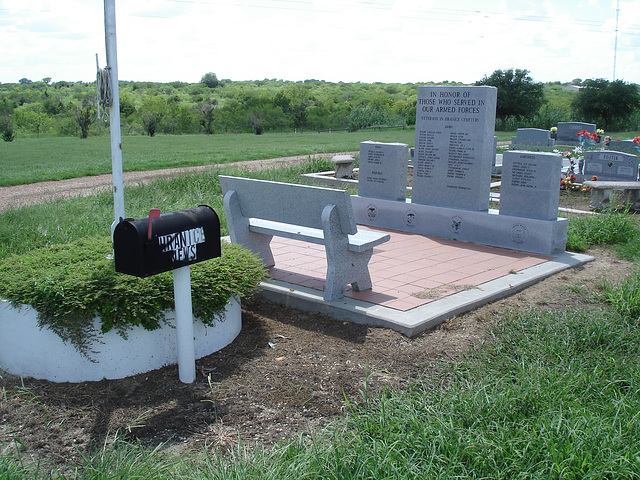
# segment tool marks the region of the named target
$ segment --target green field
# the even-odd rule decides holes
[[[221,164],[241,161],[335,152],[358,151],[360,141],[401,142],[414,145],[414,129],[365,130],[351,133],[346,132],[326,133],[283,133],[258,135],[246,134],[163,136],[131,136],[122,138],[123,171],[140,171],[179,167]],[[16,185],[48,180],[55,180],[111,173],[110,137],[91,137],[84,139],[69,137],[44,137],[24,139],[20,138],[12,142],[0,142],[0,186]]]
[[[123,171],[142,171],[168,168],[223,164],[249,160],[256,160],[298,155],[312,155],[322,153],[357,152],[361,141],[400,142],[414,146],[414,128],[397,129],[363,130],[355,132],[313,133],[268,133],[263,135],[243,134],[154,136],[128,136],[122,138]],[[19,138],[12,142],[0,142],[0,186],[15,185],[111,173],[111,161],[110,140],[108,136],[83,138],[66,137]],[[618,132],[611,134],[613,138],[631,138],[638,136],[640,132]],[[515,132],[496,132],[499,141],[510,141]]]

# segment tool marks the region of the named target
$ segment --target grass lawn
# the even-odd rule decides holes
[[[317,133],[279,133],[259,135],[242,134],[165,136],[134,136],[122,138],[123,171],[141,171],[177,167],[220,164],[241,161],[274,158],[288,156],[349,151],[359,151],[359,142],[367,140],[386,142],[401,142],[414,145],[414,129],[367,130],[355,132]],[[86,139],[67,137],[44,137],[24,139],[19,138],[12,142],[0,142],[0,186],[14,185],[102,174],[111,172],[110,137],[90,137]]]
[[[222,164],[248,160],[256,160],[289,156],[352,151],[359,151],[360,142],[368,140],[384,142],[401,142],[413,146],[415,133],[414,128],[398,129],[366,130],[354,132],[314,133],[268,133],[263,135],[243,134],[194,135],[171,136],[163,135],[122,137],[123,171],[141,171],[177,167]],[[106,136],[83,139],[72,137],[19,138],[11,142],[0,142],[0,186],[14,185],[102,174],[111,172],[110,138]],[[510,141],[515,132],[495,132],[499,142]],[[620,132],[612,134],[616,138],[632,138],[640,132]]]

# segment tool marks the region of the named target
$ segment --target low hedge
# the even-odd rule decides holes
[[[96,316],[101,319],[101,329],[103,333],[115,328],[125,338],[127,329],[139,325],[149,330],[159,328],[164,320],[164,312],[174,307],[172,273],[168,272],[146,278],[138,278],[116,272],[111,254],[112,244],[108,237],[82,239],[69,244],[57,245],[10,257],[0,262],[0,296],[15,306],[30,305],[37,311],[39,325],[48,327],[66,341],[70,341],[79,351],[86,354],[88,344],[97,334],[93,321]],[[267,273],[261,261],[250,252],[242,247],[222,242],[222,257],[191,265],[191,278],[193,309],[194,316],[211,325],[220,320],[223,311],[231,296],[246,298],[254,294]]]

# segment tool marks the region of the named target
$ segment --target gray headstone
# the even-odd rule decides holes
[[[579,144],[580,140],[577,135],[580,131],[585,130],[590,133],[595,133],[596,129],[596,125],[595,124],[580,122],[557,122],[557,133],[556,144]]]
[[[551,139],[549,130],[533,128],[518,128],[516,134],[515,144],[521,147],[532,146],[538,146],[545,147],[554,145],[555,141]]]
[[[630,154],[614,151],[605,150],[601,151],[587,151],[585,155],[584,178],[589,181],[595,175],[598,180],[631,181],[636,181],[638,178],[638,158],[635,154]]]
[[[632,153],[636,155],[640,154],[640,150],[638,148],[638,144],[633,142],[632,140],[611,140],[611,141],[607,149],[621,152]]]
[[[457,208],[478,211],[488,211],[490,187],[495,142],[494,138],[497,88],[488,86],[445,87],[439,86],[423,86],[418,88],[416,124],[416,152],[414,161],[412,203]]]
[[[401,201],[406,200],[409,146],[403,143],[385,143],[369,141],[360,142],[360,153],[358,183],[358,196]]]
[[[556,220],[558,216],[560,181],[562,158],[560,154],[539,152],[522,152],[510,151],[504,153],[500,194],[500,215],[505,215],[544,220]]]

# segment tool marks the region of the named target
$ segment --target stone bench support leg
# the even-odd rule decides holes
[[[373,248],[360,253],[349,251],[348,236],[341,232],[337,209],[334,205],[327,205],[322,212],[322,222],[324,234],[327,260],[327,273],[324,292],[324,299],[328,301],[335,300],[344,296],[346,285],[350,283],[355,291],[360,291],[372,288],[372,284],[368,264],[373,252]]]
[[[275,263],[270,245],[273,236],[265,234],[256,233],[249,231],[249,219],[243,216],[240,207],[236,192],[230,189],[225,195],[223,200],[228,229],[232,243],[240,244],[244,246],[260,257],[266,266],[270,267],[275,265]]]
[[[624,189],[623,192],[623,205],[624,205],[634,211],[638,211],[640,207],[640,191],[635,189]]]
[[[590,207],[596,209],[603,209],[608,207],[610,202],[610,197],[611,191],[608,189],[600,189],[592,188],[591,193],[590,203]]]

